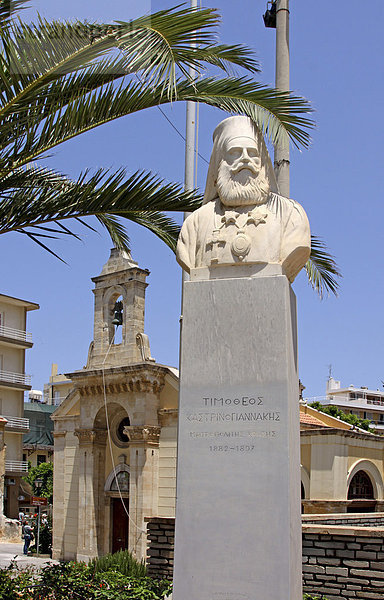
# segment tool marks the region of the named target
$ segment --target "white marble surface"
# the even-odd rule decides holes
[[[187,272],[204,267],[213,267],[223,265],[256,265],[264,263],[283,266],[286,275],[291,282],[309,259],[310,251],[310,229],[306,214],[302,206],[293,200],[279,195],[270,158],[261,133],[248,117],[236,116],[223,120],[214,131],[214,144],[208,173],[203,207],[188,216],[182,227],[177,246],[177,260]]]
[[[173,600],[298,600],[301,596],[301,554],[298,389],[295,354],[296,339],[295,301],[286,277],[282,276],[190,282],[185,283],[181,363],[174,589]]]

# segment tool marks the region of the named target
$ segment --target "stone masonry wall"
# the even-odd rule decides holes
[[[366,513],[354,514],[350,513],[348,514],[302,515],[302,520],[303,524],[309,524],[309,523],[325,525],[336,525],[362,527],[384,527],[384,513]]]
[[[174,540],[175,518],[155,518],[144,519],[147,523],[147,537],[148,541],[147,558],[148,575],[156,579],[172,579],[173,574]]]
[[[330,600],[339,600],[343,597],[347,600],[354,598],[365,600],[384,600],[384,528],[357,528],[333,526],[319,526],[303,525],[303,591],[312,595],[322,596]]]
[[[323,524],[303,524],[303,591],[309,594],[330,600],[359,600],[384,600],[384,528],[342,526]],[[148,518],[147,522],[148,536],[148,574],[157,579],[165,578],[172,579],[173,569],[174,518]],[[361,517],[353,518],[354,523]],[[333,517],[338,521],[338,515]]]

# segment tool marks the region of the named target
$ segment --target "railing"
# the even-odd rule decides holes
[[[333,396],[331,392],[329,396],[321,396],[308,398],[304,398],[304,400],[307,404],[317,401],[321,404],[326,405],[332,404],[338,406],[344,406],[349,405],[355,403],[362,407],[368,405],[384,406],[384,398],[369,398],[357,395],[358,396],[335,394]]]
[[[3,326],[0,326],[0,336],[6,337],[18,340],[19,341],[28,342],[32,343],[32,334],[25,331],[11,328]]]
[[[12,416],[2,415],[7,421],[5,428],[7,429],[18,430],[29,430],[29,420],[28,418],[16,417]]]
[[[18,473],[27,473],[28,471],[28,462],[22,461],[18,461],[6,460],[5,463],[5,470],[7,474],[7,472]]]
[[[0,371],[0,382],[6,382],[14,384],[19,384],[28,386],[31,385],[31,375],[24,374],[20,373],[16,373],[5,371]]]

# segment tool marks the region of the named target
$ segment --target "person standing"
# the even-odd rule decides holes
[[[22,532],[22,537],[24,540],[24,546],[23,551],[24,555],[27,555],[30,544],[34,537],[33,534],[32,529],[29,524],[26,521],[23,525]]]

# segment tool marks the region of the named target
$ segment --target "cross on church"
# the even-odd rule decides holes
[[[207,244],[207,246],[212,248],[211,259],[211,263],[217,263],[219,258],[217,253],[218,247],[221,243],[224,246],[226,242],[226,238],[220,237],[220,229],[215,229],[212,233],[212,237],[208,239]]]

